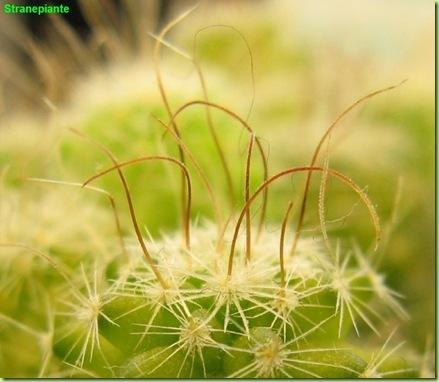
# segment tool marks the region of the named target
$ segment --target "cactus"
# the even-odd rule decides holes
[[[386,337],[380,337],[381,347],[359,345],[354,336],[380,336],[378,322],[389,314],[399,319],[408,318],[400,294],[386,285],[384,276],[373,266],[370,254],[354,242],[347,243],[328,234],[326,218],[326,186],[331,178],[356,193],[368,214],[375,233],[372,248],[378,248],[381,232],[378,214],[365,191],[350,178],[329,166],[329,138],[340,121],[353,108],[374,96],[397,87],[391,86],[366,95],[346,109],[324,133],[309,163],[273,173],[269,172],[267,155],[260,140],[246,120],[230,109],[209,101],[204,83],[204,99],[189,102],[177,110],[171,111],[160,73],[160,49],[166,34],[176,22],[171,22],[156,39],[156,73],[163,103],[168,113],[168,122],[157,121],[177,148],[177,156],[154,154],[121,162],[108,147],[77,130],[72,131],[109,159],[111,166],[79,182],[32,178],[34,182],[45,183],[46,191],[40,203],[60,206],[59,202],[45,202],[61,196],[67,187],[85,191],[90,196],[70,209],[52,209],[45,224],[49,235],[31,231],[6,233],[0,243],[2,254],[0,301],[1,347],[0,369],[5,377],[24,376],[118,377],[123,378],[375,378],[409,378],[418,376],[421,370],[402,350],[403,341],[393,345],[396,329]],[[180,229],[155,236],[143,227],[135,200],[125,174],[128,168],[163,162],[176,168],[182,175],[177,191],[180,195],[181,217],[173,215]],[[195,105],[205,109],[209,129],[221,161],[217,176],[223,178],[235,208],[227,219],[220,194],[199,161],[200,154],[187,147],[177,119],[178,114]],[[214,108],[238,122],[249,136],[240,194],[244,197],[239,203],[235,200],[237,185],[209,114]],[[293,202],[286,203],[283,220],[265,224],[265,212],[270,209],[268,195],[274,185],[299,174],[306,176],[306,186],[297,203],[299,215],[295,231],[289,229]],[[95,180],[116,174],[126,203],[133,233],[125,235],[121,226],[121,209],[112,194],[94,185]],[[311,179],[320,176],[320,185],[317,199],[321,239],[307,235],[303,228],[303,221],[310,196]],[[94,235],[101,235],[96,244],[81,241],[89,204],[95,223],[106,218],[114,223],[104,232],[93,226]],[[212,212],[196,218],[192,208],[197,196],[192,187],[196,176],[204,189]],[[14,196],[5,188],[2,192],[2,222],[13,217],[8,208]],[[51,225],[50,214],[64,216],[66,227]],[[7,365],[14,356],[20,371]],[[96,200],[99,196],[108,200],[107,208]],[[100,240],[106,243],[104,253],[98,253]],[[25,211],[33,219],[43,218],[32,211]],[[264,179],[256,185],[255,172]],[[154,214],[160,214],[162,206],[157,205]],[[261,159],[260,169],[254,164]]]

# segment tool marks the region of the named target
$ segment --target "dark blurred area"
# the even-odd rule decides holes
[[[78,0],[68,1],[70,9],[69,13],[60,15],[76,32],[82,39],[86,39],[90,35],[91,29],[83,13]],[[25,23],[33,35],[39,38],[44,38],[45,27],[46,27],[49,21],[47,15],[36,16],[34,15],[24,15]],[[175,6],[176,0],[159,0],[161,1],[152,0],[152,2],[158,2],[156,18],[157,18],[157,27],[160,27],[167,18],[168,18],[171,8]],[[116,11],[117,17],[123,18],[125,9],[123,6],[123,0],[105,0],[105,6]],[[25,0],[20,2],[24,5],[33,5],[44,4],[59,5],[66,4],[66,2],[62,0],[43,1]],[[144,0],[150,2],[151,0]]]
[[[13,4],[32,5],[69,5],[71,11],[67,14],[33,15],[19,14],[12,16],[0,12],[0,85],[2,89],[0,96],[0,118],[24,107],[44,115],[47,111],[47,99],[56,104],[63,101],[70,88],[70,83],[79,74],[87,73],[91,67],[125,60],[135,57],[151,55],[152,38],[148,34],[155,33],[170,19],[177,14],[197,4],[203,4],[194,0],[74,0],[70,1],[54,0],[18,0]],[[235,6],[249,1],[209,0],[209,7],[221,4]],[[46,102],[41,100],[41,94],[45,94]],[[8,3],[8,0],[0,0],[1,5]],[[252,3],[260,3],[260,0],[253,0]]]
[[[57,103],[63,100],[69,89],[69,82],[73,80],[77,74],[87,73],[92,63],[101,65],[134,56],[150,54],[151,40],[147,33],[154,33],[175,13],[194,4],[193,0],[145,0],[141,1],[117,0],[76,0],[67,2],[62,0],[40,1],[28,1],[22,0],[13,3],[24,5],[52,5],[69,4],[70,12],[66,14],[35,15],[23,14],[12,17],[1,12],[0,17],[0,83],[2,90],[0,97],[0,118],[24,107],[40,113],[47,111],[40,97],[43,92],[50,102]],[[1,0],[2,7],[9,1]]]

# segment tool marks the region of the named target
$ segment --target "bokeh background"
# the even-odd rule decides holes
[[[197,57],[205,78],[210,100],[222,104],[249,121],[269,154],[271,173],[287,167],[308,165],[318,140],[333,120],[355,100],[375,90],[407,80],[404,85],[369,100],[350,113],[330,138],[329,165],[353,178],[361,187],[365,187],[381,218],[384,239],[380,250],[374,256],[389,285],[406,296],[403,303],[412,318],[402,323],[386,319],[382,327],[400,326],[399,333],[418,354],[432,347],[435,327],[434,168],[434,2],[430,0],[305,1],[269,0],[235,1],[197,1],[198,7],[171,31],[165,39],[185,55],[163,46],[160,66],[172,110],[203,95],[195,69],[187,56]],[[110,212],[105,200],[74,188],[30,182],[27,178],[36,177],[79,182],[108,165],[103,155],[67,131],[70,126],[81,130],[110,147],[122,161],[153,153],[176,153],[175,146],[152,117],[168,119],[157,87],[153,63],[154,37],[165,23],[196,4],[191,1],[86,1],[70,1],[72,12],[65,17],[0,15],[0,169],[1,173],[0,240],[24,242],[40,248],[55,248],[66,263],[90,252],[100,256],[112,250],[115,239]],[[141,221],[155,235],[178,228],[178,172],[159,163],[126,169]],[[370,221],[357,196],[336,182],[329,182],[327,201],[330,238],[349,244],[353,240],[368,252],[374,235]],[[210,176],[225,209],[229,213],[228,194],[219,161],[206,126],[205,110],[194,106],[178,119],[186,140]],[[248,140],[238,124],[222,113],[212,111],[213,120],[224,146],[236,186],[237,206],[241,204],[244,159]],[[289,198],[298,203],[305,179],[297,176],[271,189],[267,224],[279,224]],[[317,206],[319,180],[315,177],[305,224],[308,235],[319,236]],[[124,233],[132,233],[116,176],[108,176],[99,183],[121,202]],[[200,182],[195,180],[195,208],[200,218],[212,216],[209,202]],[[15,309],[16,292],[2,297],[2,312]],[[261,181],[261,169],[256,159],[252,186]]]

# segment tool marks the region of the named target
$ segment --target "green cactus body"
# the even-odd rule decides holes
[[[49,376],[143,378],[373,378],[377,377],[408,378],[417,376],[419,367],[408,362],[401,344],[390,346],[395,332],[379,340],[385,344],[373,352],[371,342],[383,329],[382,321],[407,318],[399,293],[386,286],[384,276],[374,268],[368,252],[339,239],[336,245],[327,233],[325,211],[325,189],[328,178],[338,182],[356,194],[369,214],[378,244],[381,230],[377,211],[364,190],[347,176],[330,168],[327,153],[324,166],[319,163],[319,149],[327,143],[335,124],[326,131],[314,154],[315,161],[271,174],[263,145],[246,120],[230,109],[209,101],[190,101],[178,110],[198,106],[182,124],[204,128],[188,133],[179,131],[180,119],[170,111],[169,118],[158,122],[160,139],[141,128],[148,113],[139,103],[106,109],[84,119],[76,133],[93,145],[95,152],[65,141],[59,147],[60,161],[69,175],[82,176],[79,183],[37,179],[32,181],[68,186],[105,196],[107,204],[90,196],[63,211],[62,207],[71,194],[56,195],[56,188],[22,207],[31,222],[38,214],[36,205],[48,203],[49,211],[41,218],[43,229],[25,231],[19,244],[20,230],[5,227],[0,246],[8,256],[1,268],[0,311],[0,340],[14,352],[20,352],[26,337],[41,354],[22,355],[18,357],[25,372]],[[293,233],[289,225],[290,203],[286,213],[280,200],[290,191],[280,191],[273,198],[278,210],[271,222],[264,215],[273,185],[299,175],[321,179],[318,204],[321,239],[303,229],[300,223]],[[231,117],[249,137],[244,171],[240,163],[233,163],[227,173],[228,152],[240,145],[241,131],[232,131]],[[205,114],[210,122],[212,109],[223,114],[217,122],[225,132],[223,145],[215,141],[216,133],[213,125],[206,129]],[[83,162],[88,159],[101,170],[85,182]],[[104,130],[102,124],[116,120],[122,131]],[[130,149],[124,142],[132,142],[133,161],[119,160]],[[109,167],[103,169],[97,158],[102,154],[108,159]],[[350,108],[375,95],[394,88],[394,86],[375,92],[354,104]],[[238,192],[224,191],[228,177]],[[366,336],[364,348],[354,343],[357,336]],[[155,155],[156,141],[169,139]],[[180,173],[158,165],[160,161],[176,167]],[[154,164],[152,171],[136,166],[145,162]],[[304,211],[309,193],[298,200]],[[56,225],[60,216],[75,223]],[[112,193],[93,185],[99,179]],[[180,204],[180,217],[175,211],[175,192]],[[0,356],[0,371],[9,360]],[[14,213],[0,210],[12,222]],[[158,51],[166,36],[162,36],[156,41]],[[150,106],[153,111],[159,108],[155,99]],[[165,186],[170,178],[175,189]],[[211,158],[222,159],[221,167]],[[21,333],[14,343],[14,331]],[[180,93],[174,102],[185,99]],[[150,189],[141,187],[144,181]]]
[[[403,358],[392,356],[375,365],[368,363],[369,354],[362,354],[346,342],[346,335],[360,324],[374,328],[368,312],[361,308],[375,296],[366,273],[352,256],[346,276],[354,282],[348,286],[343,283],[343,279],[325,270],[331,263],[331,257],[318,250],[313,258],[299,246],[285,286],[280,286],[277,257],[268,252],[257,250],[257,243],[253,251],[262,257],[253,260],[253,264],[246,264],[240,251],[235,261],[235,273],[228,277],[223,259],[214,248],[196,257],[196,245],[189,251],[178,251],[170,264],[167,255],[158,256],[158,264],[168,280],[168,287],[162,287],[137,251],[131,254],[133,261],[113,261],[100,273],[94,268],[87,272],[83,267],[83,288],[69,294],[73,302],[77,295],[78,303],[66,303],[69,312],[55,320],[54,354],[69,364],[74,365],[86,375],[147,378],[168,377],[226,377],[313,378],[350,378],[377,373],[398,377],[416,374]],[[192,234],[204,238],[214,232],[208,227],[193,227]],[[268,242],[276,243],[276,235],[267,233],[260,237],[266,248]],[[349,312],[350,299],[361,302],[352,315],[344,313],[343,309]],[[337,297],[341,290],[344,294],[341,299]],[[169,243],[170,236],[163,243]]]

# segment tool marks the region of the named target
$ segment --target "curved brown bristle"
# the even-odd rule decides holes
[[[88,185],[91,182],[119,168],[151,160],[165,161],[173,163],[179,166],[183,173],[186,179],[187,189],[187,198],[186,209],[187,210],[183,211],[182,220],[183,238],[184,244],[187,249],[190,249],[190,219],[192,199],[192,187],[191,178],[189,172],[187,168],[183,163],[176,159],[171,157],[163,156],[146,156],[127,161],[121,162],[114,166],[98,173],[86,180],[83,184],[84,187]]]
[[[196,53],[197,49],[197,41],[199,37],[199,34],[207,30],[217,28],[223,28],[228,29],[239,35],[239,36],[245,45],[249,56],[252,93],[251,100],[248,113],[247,114],[246,121],[248,121],[254,106],[256,93],[254,63],[253,54],[248,41],[244,34],[237,28],[231,25],[223,24],[212,24],[204,27],[200,29],[194,34],[193,45],[193,60],[197,61]]]
[[[328,178],[329,154],[328,154],[324,162],[324,170],[322,174],[322,177],[320,185],[318,203],[318,210],[320,226],[326,248],[331,255],[335,255],[333,250],[327,234],[326,226],[325,213],[325,205],[326,189]],[[329,143],[328,145],[328,152],[329,150]]]
[[[236,28],[232,26],[223,24],[216,24],[201,28],[195,33],[193,41],[193,55],[192,60],[198,75],[203,93],[204,100],[209,103],[209,96],[208,98],[207,88],[201,66],[196,56],[197,48],[197,42],[200,34],[207,30],[215,28],[226,28],[238,34],[246,46],[250,60],[250,68],[252,88],[252,96],[250,105],[246,120],[248,121],[255,102],[255,87],[254,68],[253,57],[249,43],[243,34]],[[206,104],[206,117],[208,126],[221,161],[225,176],[230,197],[230,201],[232,208],[234,207],[235,193],[230,170],[226,160],[225,154],[220,142],[213,124],[212,118],[209,107]]]
[[[407,78],[399,83],[370,93],[357,100],[341,113],[328,128],[321,138],[313,154],[311,161],[309,165],[310,167],[314,166],[317,161],[320,151],[324,143],[338,124],[339,124],[349,112],[362,103],[371,98],[384,92],[389,91],[398,87],[407,81]],[[300,236],[303,224],[306,208],[307,199],[309,191],[312,172],[307,173],[306,181],[304,191],[302,198],[299,217],[293,241],[292,248],[290,253],[291,257],[295,252],[298,240]]]
[[[250,196],[250,184],[251,158],[255,136],[252,134],[250,138],[247,154],[246,166],[245,171],[245,205],[248,201]],[[249,262],[251,258],[251,223],[250,208],[248,208],[246,212],[246,262]]]
[[[233,258],[240,227],[247,211],[256,197],[268,187],[276,180],[285,176],[295,173],[318,171],[322,172],[326,170],[321,167],[295,167],[280,172],[272,176],[261,184],[255,192],[251,196],[243,208],[236,224],[230,251],[228,265],[228,275],[231,276],[233,268]],[[357,185],[353,180],[337,171],[327,168],[328,174],[337,178],[346,184],[358,194],[367,208],[376,232],[375,241],[375,249],[377,249],[380,238],[381,228],[380,230],[379,218],[373,205],[363,190],[357,186]]]
[[[245,120],[241,118],[238,114],[223,106],[218,104],[201,100],[195,100],[186,103],[179,108],[174,114],[168,126],[167,132],[171,131],[170,126],[172,123],[178,116],[181,113],[186,109],[192,106],[199,105],[203,105],[217,109],[229,115],[238,121],[249,133],[249,134],[254,135],[254,131]],[[264,182],[268,177],[268,164],[267,157],[263,149],[261,142],[259,138],[255,136],[255,142],[260,155],[263,167],[264,175]],[[268,194],[268,190],[264,190],[262,207],[258,229],[258,237],[262,229],[263,223],[265,219]]]
[[[285,280],[284,253],[284,241],[287,223],[290,215],[291,210],[293,206],[293,202],[291,201],[290,201],[286,210],[282,224],[279,245],[279,254],[280,272],[281,284],[281,288],[285,288],[286,285]]]
[[[153,59],[156,78],[161,98],[167,113],[171,120],[173,113],[170,106],[162,78],[160,64],[161,42],[169,31],[192,12],[197,6],[195,6],[182,14],[175,19],[170,21],[160,32],[155,44],[153,54]],[[186,195],[186,184],[185,186],[186,179],[183,173],[181,179],[181,203],[183,207],[185,211]],[[184,151],[179,144],[178,147],[179,156],[181,163],[186,164]],[[171,125],[174,133],[180,138],[180,133],[176,122],[172,119]]]
[[[254,71],[253,56],[248,42],[244,35],[235,27],[223,24],[217,24],[199,29],[194,36],[193,45],[193,56],[188,55],[170,43],[164,40],[164,36],[169,30],[169,26],[164,28],[162,32],[159,36],[151,35],[156,41],[157,59],[159,55],[159,44],[165,46],[177,54],[192,62],[195,68],[200,81],[201,88],[203,93],[204,101],[209,102],[207,88],[201,66],[196,57],[196,48],[198,35],[205,30],[217,27],[227,28],[238,34],[245,44],[249,54],[251,71],[252,93],[251,102],[247,116],[248,120],[254,105],[255,95],[255,86]],[[226,160],[226,156],[221,144],[215,128],[214,127],[209,107],[206,104],[206,116],[207,124],[222,165],[226,181],[231,207],[234,208],[235,193],[230,170]],[[155,70],[158,74],[158,79],[159,87],[162,95],[166,100],[166,95],[160,73],[159,67]],[[175,133],[181,138],[179,131],[174,120],[172,127]],[[165,102],[168,111],[170,110],[169,103]],[[171,22],[171,28],[177,23]],[[181,17],[177,22],[182,19]]]
[[[224,172],[229,196],[231,208],[233,208],[235,204],[235,192],[232,178],[231,174],[230,169],[227,162],[226,157],[215,128],[214,127],[212,118],[209,107],[206,104],[206,116],[207,124],[213,140],[220,159],[221,164]],[[204,100],[209,103],[209,99],[205,82],[204,76],[202,72],[201,67],[198,62],[194,60],[193,62],[200,80],[201,85],[203,93]]]
[[[86,140],[90,143],[94,145],[104,153],[113,163],[117,167],[117,171],[122,184],[123,189],[125,194],[129,209],[129,212],[136,235],[138,241],[140,245],[144,255],[151,269],[156,277],[158,281],[164,289],[168,289],[168,285],[159,271],[154,262],[148,250],[144,241],[138,224],[132,199],[127,182],[124,175],[122,171],[119,167],[118,161],[109,149],[102,144],[96,141],[84,134],[75,129],[71,128],[69,129],[77,135]]]
[[[167,125],[157,117],[153,116],[153,117],[177,143],[188,156],[202,180],[206,188],[213,207],[215,217],[217,222],[218,228],[218,232],[221,232],[222,219],[221,210],[217,201],[211,185],[207,177],[196,159],[189,148],[185,145],[181,138]]]

